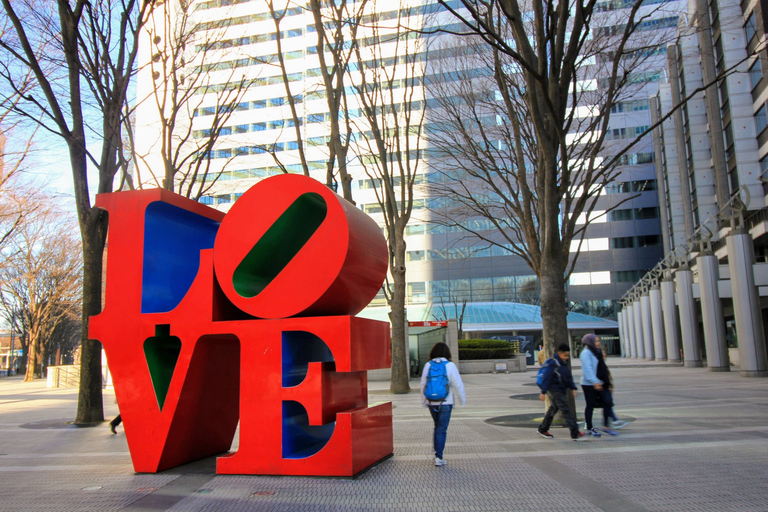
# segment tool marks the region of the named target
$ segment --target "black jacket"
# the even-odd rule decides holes
[[[570,368],[567,363],[562,361],[556,353],[553,358],[560,364],[552,364],[552,369],[545,374],[541,388],[542,393],[549,391],[565,394],[568,389],[576,390],[577,388],[574,382]],[[549,363],[545,362],[545,365]]]

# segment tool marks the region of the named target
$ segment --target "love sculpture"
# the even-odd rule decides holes
[[[104,345],[135,471],[156,472],[230,450],[239,421],[239,450],[217,458],[217,474],[251,474],[352,476],[393,453],[391,402],[368,407],[366,370],[390,367],[389,323],[355,317],[379,291],[387,270],[387,246],[379,227],[366,215],[316,181],[300,175],[283,175],[263,180],[243,194],[227,215],[165,190],[132,191],[97,195],[96,206],[110,213],[104,311],[90,319],[90,336]]]

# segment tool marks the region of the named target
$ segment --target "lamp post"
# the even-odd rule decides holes
[[[13,374],[13,355],[14,351],[15,331],[15,311],[12,312],[11,332],[10,345],[9,350],[7,375],[10,376]]]

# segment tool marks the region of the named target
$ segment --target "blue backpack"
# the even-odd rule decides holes
[[[427,400],[432,401],[442,401],[446,399],[449,393],[450,386],[446,366],[448,361],[441,361],[431,360],[430,367],[426,379],[424,394]]]
[[[552,357],[544,362],[537,373],[536,382],[539,388],[542,388],[548,374],[552,372],[556,375],[559,382],[561,379],[559,373],[557,369],[560,365],[560,363]]]

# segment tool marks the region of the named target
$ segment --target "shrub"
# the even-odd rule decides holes
[[[459,350],[459,360],[465,360],[492,359],[506,359],[512,356],[512,349],[510,343],[504,340],[471,339],[473,340],[458,340]]]

